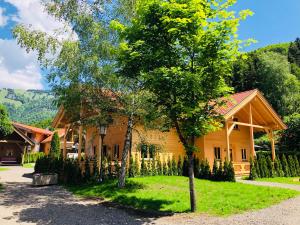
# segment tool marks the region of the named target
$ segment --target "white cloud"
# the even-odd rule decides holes
[[[44,89],[42,82],[43,77],[35,53],[27,53],[25,50],[18,46],[15,40],[0,39],[0,88],[6,87],[7,88],[30,89]],[[32,29],[42,31],[52,35],[57,34],[60,39],[76,38],[76,35],[71,35],[71,31],[70,27],[65,25],[62,21],[59,21],[46,13],[40,0],[3,0],[8,3],[9,3],[15,7],[17,11],[15,15],[10,15],[9,18],[4,15],[4,9],[0,8],[0,25],[6,23],[8,19],[24,25],[30,25]]]
[[[0,7],[0,27],[4,27],[7,23],[8,19],[8,17],[4,15],[5,11],[5,9]]]
[[[44,7],[41,3],[41,0],[4,0],[17,8],[17,15],[13,16],[12,18],[15,22],[26,25],[31,25],[32,30],[39,30],[47,33],[52,35],[57,34],[59,38],[67,39],[74,38],[72,33],[71,28],[62,21],[58,21],[57,19],[50,15],[45,11]]]
[[[36,54],[32,53],[27,54],[25,50],[20,48],[17,44],[15,40],[0,40],[0,88],[6,88],[29,89],[43,89],[42,81],[42,77],[40,69],[38,64]]]

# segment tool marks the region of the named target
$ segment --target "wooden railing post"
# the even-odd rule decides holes
[[[250,126],[250,150],[252,158],[254,158],[256,156],[254,142],[254,131],[253,126]],[[252,106],[250,102],[249,107],[249,121],[250,125],[253,125],[253,119],[252,110]]]

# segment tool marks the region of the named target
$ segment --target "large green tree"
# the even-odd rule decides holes
[[[196,212],[196,204],[194,184],[193,157],[194,152],[199,150],[195,144],[195,139],[219,128],[222,124],[220,115],[216,112],[216,108],[222,104],[220,97],[228,95],[232,89],[226,85],[226,80],[231,76],[231,64],[235,59],[238,53],[238,42],[236,33],[240,19],[244,19],[251,12],[247,10],[240,12],[240,17],[236,17],[235,13],[228,10],[236,1],[177,0],[176,0],[169,1],[155,1],[145,5],[138,12],[132,23],[124,30],[125,42],[121,44],[121,56],[119,60],[121,69],[120,73],[127,77],[134,77],[139,80],[142,85],[156,96],[152,101],[163,116],[165,125],[176,129],[178,136],[186,151],[189,163],[189,179],[191,210]]]
[[[0,137],[2,137],[11,134],[13,131],[13,127],[11,121],[10,121],[8,113],[5,107],[4,106],[0,104]]]
[[[279,140],[279,146],[280,150],[285,151],[300,151],[300,114],[295,113],[287,117],[286,117],[284,122],[287,124],[288,128],[285,130],[281,132]]]
[[[272,51],[256,51],[243,55],[247,57],[240,57],[233,67],[233,78],[231,82],[236,91],[243,91],[257,88],[264,93],[265,96],[277,112],[283,116],[299,111],[300,107],[299,103],[300,97],[300,83],[296,76],[291,73],[289,63],[286,56]]]

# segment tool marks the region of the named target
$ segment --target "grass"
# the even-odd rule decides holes
[[[84,197],[98,197],[124,205],[133,207],[139,209],[154,211],[174,212],[188,212],[190,208],[189,204],[188,177],[166,176],[155,176],[153,177],[143,177],[127,179],[127,187],[123,189],[117,189],[117,181],[108,181],[102,184],[92,184],[76,186],[72,186],[66,187],[72,192],[77,195]],[[291,198],[300,194],[299,192],[292,190],[266,187],[243,184],[239,183],[221,182],[215,182],[204,180],[195,179],[196,195],[198,208],[196,212],[203,213],[207,213],[213,215],[229,215],[243,212],[249,210],[254,210],[264,208],[277,203],[283,200]]]
[[[274,178],[258,178],[257,181],[261,181],[274,182],[280,183],[291,184],[300,185],[299,177],[276,177]],[[293,181],[294,179],[298,179],[298,181]]]
[[[5,167],[0,167],[0,171],[6,171],[10,169]]]
[[[27,163],[22,165],[24,166],[22,167],[27,168],[34,168],[35,164],[36,163]]]

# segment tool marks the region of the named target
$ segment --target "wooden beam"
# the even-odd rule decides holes
[[[268,135],[270,141],[272,154],[272,160],[275,161],[276,156],[275,149],[275,145],[274,134],[272,129],[265,129],[265,130]]]
[[[250,131],[250,148],[251,156],[254,158],[256,156],[254,143],[254,135],[253,126],[254,128],[253,123],[252,107],[251,102],[249,105],[249,115]]]
[[[229,136],[232,132],[235,126],[235,124],[233,124],[229,127],[228,132]]]
[[[228,122],[233,124],[236,125],[246,126],[250,127],[263,129],[267,128],[268,129],[269,127],[259,125],[248,123],[238,122],[232,121],[228,121]],[[249,116],[249,118],[251,117],[253,116]]]
[[[226,151],[227,155],[226,157],[229,162],[230,160],[230,134],[228,128],[228,124],[229,123],[225,122],[225,127],[226,143]]]

